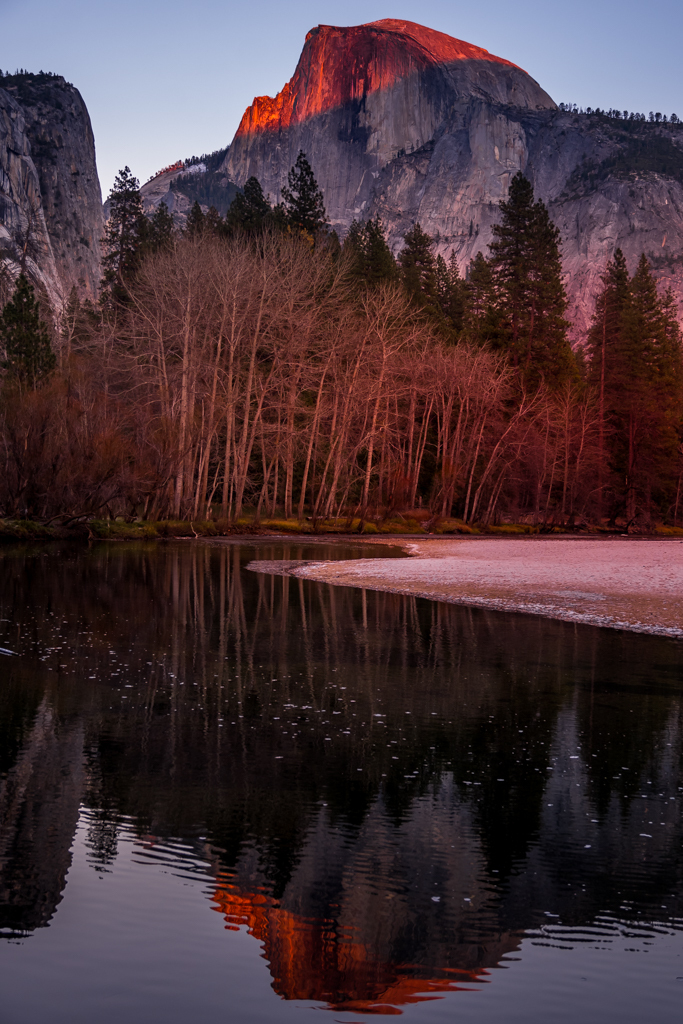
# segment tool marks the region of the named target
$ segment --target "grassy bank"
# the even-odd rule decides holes
[[[245,516],[233,523],[219,520],[199,522],[177,521],[161,521],[157,522],[93,519],[65,524],[59,521],[43,524],[28,520],[0,519],[0,542],[63,540],[68,539],[107,540],[160,540],[178,538],[206,538],[228,536],[323,535],[413,535],[417,536],[496,535],[511,536],[560,534],[607,534],[622,533],[623,529],[612,530],[604,526],[586,526],[579,529],[567,529],[526,524],[476,525],[449,518],[434,520],[426,514],[419,513],[414,516],[397,516],[380,520],[367,520],[362,523],[358,518],[313,522],[279,518],[255,520],[254,516]],[[652,537],[683,536],[683,528],[658,526],[650,533]]]

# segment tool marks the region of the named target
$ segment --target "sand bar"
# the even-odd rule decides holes
[[[569,538],[476,538],[440,539],[400,541],[413,558],[369,559],[315,563],[292,568],[293,574],[329,583],[417,596],[440,601],[535,614],[559,619],[683,638],[683,541],[616,538],[577,539]]]

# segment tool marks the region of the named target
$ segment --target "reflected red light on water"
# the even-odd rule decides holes
[[[283,908],[273,898],[262,892],[246,892],[225,880],[212,895],[213,909],[225,916],[227,930],[238,931],[243,927],[263,945],[263,957],[269,962],[275,992],[284,999],[323,1002],[329,1010],[390,1015],[401,1014],[401,1006],[441,998],[444,993],[466,988],[487,980],[488,970],[473,971],[451,968],[437,969],[408,964],[399,965],[381,962],[364,943],[353,940],[346,929],[333,920],[308,918]]]

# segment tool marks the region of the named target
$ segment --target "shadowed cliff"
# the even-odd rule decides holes
[[[100,241],[104,227],[100,186],[96,168],[94,137],[87,109],[79,92],[61,77],[39,73],[6,76],[0,80],[0,250],[5,288],[23,265],[31,279],[47,296],[54,310],[58,311],[74,286],[82,298],[96,298],[100,277]]]

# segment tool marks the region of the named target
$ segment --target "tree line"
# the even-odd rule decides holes
[[[421,508],[433,524],[455,518],[463,523],[533,522],[545,527],[601,523],[624,529],[683,523],[683,369],[680,332],[672,295],[660,295],[645,256],[631,274],[618,250],[605,270],[588,338],[575,352],[570,345],[558,230],[521,172],[512,181],[487,256],[480,252],[461,276],[455,255],[438,256],[432,239],[415,223],[394,257],[379,219],[353,222],[342,243],[327,224],[324,200],[305,155],[300,152],[278,204],[273,206],[253,177],[223,216],[195,204],[181,232],[163,204],[145,218],[137,182],[127,167],[118,176],[110,199],[100,304],[81,304],[74,292],[52,337],[40,317],[37,300],[24,274],[0,317],[0,338],[4,349],[0,426],[0,508],[3,515],[39,518],[125,515],[135,518],[238,521],[245,515],[343,523],[385,520]]]
[[[572,103],[560,103],[557,108],[563,112],[602,116],[611,119],[634,123],[646,122],[652,124],[665,124],[678,125],[683,123],[675,112],[669,116],[660,112],[654,112],[650,111],[646,118],[645,113],[610,108],[606,110],[599,107],[592,108],[590,105],[584,108]]]

